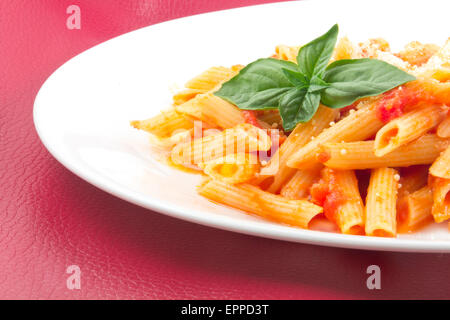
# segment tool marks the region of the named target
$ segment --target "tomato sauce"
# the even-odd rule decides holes
[[[319,152],[316,157],[317,161],[322,163],[326,163],[329,159],[330,161],[331,155],[327,152],[322,151],[324,152]]]
[[[403,115],[408,106],[413,106],[420,102],[426,102],[440,104],[448,104],[450,88],[441,88],[440,90],[438,85],[434,83],[430,83],[422,80],[423,81],[414,81],[398,87],[384,93],[382,96],[377,109],[377,113],[378,117],[382,122],[386,123]]]
[[[384,123],[386,123],[392,120],[401,116],[404,112],[406,106],[418,103],[419,98],[417,94],[411,90],[406,87],[400,87],[389,91],[383,94],[379,103],[377,110],[377,114],[379,119]]]
[[[312,198],[312,202],[319,205],[323,207],[324,215],[330,220],[334,222],[336,221],[336,215],[340,206],[346,201],[345,197],[339,189],[334,172],[330,169],[325,169],[322,173],[322,178],[316,183],[311,187],[310,192]]]
[[[251,110],[243,110],[242,113],[245,122],[254,126],[262,129],[262,128],[257,118],[256,113],[255,111]]]
[[[341,114],[345,113],[353,109],[356,109],[356,107],[358,104],[360,100],[357,101],[350,105],[340,109]]]

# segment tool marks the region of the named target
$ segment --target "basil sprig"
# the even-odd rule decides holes
[[[415,77],[383,61],[374,59],[355,59],[339,60],[329,64],[338,37],[338,25],[336,24],[327,33],[303,46],[299,51],[297,58],[297,64],[287,61],[270,58],[256,60],[245,67],[234,77],[226,83],[214,94],[234,104],[241,109],[249,110],[270,109],[279,109],[285,131],[290,131],[300,122],[307,122],[313,117],[320,103],[331,108],[340,108],[350,105],[359,99],[366,97],[380,94],[407,82],[415,80]]]

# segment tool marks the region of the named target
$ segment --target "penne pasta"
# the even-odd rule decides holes
[[[447,179],[450,179],[450,147],[447,147],[447,148],[436,160],[432,165],[430,168],[430,174],[436,177]]]
[[[410,142],[416,139],[433,128],[442,121],[447,111],[445,107],[431,105],[416,109],[398,118],[391,121],[379,130],[376,135],[374,144],[375,154],[378,157],[385,155]]]
[[[391,168],[381,168],[372,170],[366,202],[366,220],[365,231],[367,235],[372,236],[392,237],[396,235],[397,224],[396,221],[396,208],[398,184],[395,178],[397,171]]]
[[[184,86],[189,89],[199,90],[204,92],[209,91],[216,87],[218,85],[230,79],[239,72],[231,68],[219,67],[212,67],[194,78],[188,81]]]
[[[426,186],[418,190],[399,199],[397,206],[397,212],[398,228],[399,232],[407,232],[414,231],[433,220],[432,212],[433,198],[432,190],[427,186]]]
[[[199,164],[199,167],[202,168],[205,173],[212,178],[231,184],[241,183],[246,182],[253,178],[259,171],[260,166],[256,155],[245,153],[239,153],[235,154],[228,154],[223,157],[217,158],[204,163]]]
[[[188,130],[193,128],[193,121],[179,113],[174,110],[167,111],[163,111],[158,115],[154,117],[144,120],[140,120],[132,121],[130,123],[134,128],[148,132],[160,138],[167,138],[171,136],[175,131],[180,130]]]
[[[364,234],[364,206],[359,192],[358,181],[353,170],[333,170],[326,168],[322,170],[321,180],[311,187],[311,194],[313,202],[322,206],[326,217],[330,220],[336,223],[342,233],[347,234]]]
[[[447,114],[447,117],[441,122],[437,128],[436,132],[439,137],[444,138],[450,138],[450,114]]]
[[[282,188],[280,192],[280,195],[286,198],[291,199],[306,199],[309,193],[309,189],[313,184],[320,176],[320,171],[323,165],[317,165],[316,167],[309,169],[301,170],[297,170],[294,174],[289,180]]]
[[[244,122],[244,119],[240,110],[235,106],[211,93],[197,95],[196,97],[180,105],[175,107],[177,112],[193,117],[224,129],[232,127]]]
[[[270,138],[265,131],[249,124],[242,124],[232,128],[228,129],[221,132],[178,144],[172,149],[171,156],[172,161],[177,164],[189,167],[203,163],[206,163],[212,160],[225,157],[227,155],[238,153],[246,153],[260,150],[265,151],[269,150],[271,146],[271,142]]]
[[[317,157],[319,161],[323,162],[327,167],[338,169],[366,169],[379,168],[387,166],[398,167],[405,167],[413,165],[430,164],[434,162],[441,152],[445,150],[450,144],[450,139],[442,139],[433,134],[428,134],[414,141],[401,147],[396,150],[381,157],[376,156],[374,150],[374,141],[363,141],[343,143],[327,143],[323,145]]]
[[[169,137],[160,138],[156,136],[152,135],[151,135],[149,140],[151,143],[165,151],[172,149],[175,145],[191,140],[193,135],[194,129],[189,129],[191,130],[183,130],[179,132],[175,132]]]
[[[342,171],[338,170],[336,174],[336,184],[341,191],[344,197],[343,202],[339,207],[336,216],[336,222],[343,234],[364,234],[364,223],[365,225],[364,208],[358,187],[358,183],[354,171],[348,170]]]
[[[435,222],[439,223],[449,219],[450,217],[450,179],[434,178],[431,183],[433,194],[433,201],[432,214],[434,218]]]
[[[173,105],[175,106],[180,105],[190,100],[199,94],[204,93],[205,91],[197,89],[192,89],[188,88],[177,93],[173,96]]]
[[[377,116],[376,106],[376,102],[375,102],[354,112],[338,122],[330,128],[324,130],[316,137],[305,145],[300,147],[287,161],[287,166],[294,168],[301,168],[310,165],[315,162],[315,158],[319,150],[320,146],[328,142],[349,141],[355,141],[367,139],[375,134],[383,125]]]
[[[325,216],[330,220],[336,223],[342,233],[347,234],[364,234],[364,206],[359,192],[358,181],[353,170],[333,170],[326,168],[322,170],[321,180],[311,187],[311,196],[313,202],[322,206]]]
[[[433,78],[427,77],[423,77],[420,74],[416,80],[408,83],[403,86],[402,87],[414,92],[417,98],[422,101],[425,101],[431,104],[442,105],[450,105],[450,82],[441,82]]]
[[[267,177],[273,177],[270,184],[267,189],[268,192],[277,193],[281,189],[282,185],[290,179],[294,174],[296,170],[287,166],[287,160],[300,148],[308,143],[311,139],[320,134],[325,128],[329,127],[331,122],[334,121],[338,113],[338,111],[320,105],[317,112],[309,122],[298,124],[286,140],[277,151],[274,156],[269,162],[266,168],[262,170],[261,174]]]
[[[441,222],[450,218],[450,37],[443,47],[414,41],[405,46],[404,50],[394,53],[385,39],[377,38],[354,44],[346,36],[335,42],[338,29],[336,24],[324,35],[302,46],[276,46],[273,56],[252,61],[248,66],[212,67],[187,82],[184,89],[173,95],[173,108],[149,119],[131,122],[132,127],[151,133],[150,140],[167,160],[175,168],[204,173],[205,179],[197,190],[201,196],[260,217],[292,226],[316,230],[325,224],[324,230],[344,234],[393,237],[399,232],[415,231],[431,221]],[[325,46],[334,46],[331,57],[320,54]]]
[[[266,192],[255,186],[247,184],[231,185],[219,180],[209,180],[201,185],[198,189],[199,194],[209,199],[259,216],[274,221],[302,228],[307,228],[311,220],[316,216],[322,212],[322,208],[305,200],[291,200]]]

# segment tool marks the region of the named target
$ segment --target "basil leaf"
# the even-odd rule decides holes
[[[294,86],[289,80],[286,75],[284,69],[298,73],[297,65],[291,62],[269,58],[257,60],[243,68],[237,75],[227,82],[223,84],[221,88],[214,94],[226,100],[242,109],[259,109],[278,108],[280,98]]]
[[[305,75],[300,72],[293,71],[288,69],[283,69],[283,71],[287,78],[292,84],[294,86],[303,88],[308,86],[309,80]]]
[[[316,112],[320,102],[320,93],[311,93],[306,89],[302,89],[294,88],[289,91],[280,99],[279,103],[280,107],[279,106],[280,113],[283,123],[283,127],[285,131],[290,131],[294,129],[296,125],[300,122],[306,122],[310,120]]]
[[[321,79],[316,76],[312,76],[314,77],[310,80],[310,83],[308,91],[311,92],[319,92],[330,86],[330,85]]]
[[[332,108],[340,108],[350,105],[357,100],[361,98],[380,94],[407,82],[415,80],[415,77],[403,71],[392,65],[380,60],[364,58],[366,59],[344,60],[338,60],[328,66],[323,78],[329,85],[322,93],[321,102],[325,105]]]
[[[238,108],[254,110],[263,109],[279,109],[283,122],[283,126],[286,131],[290,131],[300,122],[309,121],[316,112],[320,102],[332,108],[341,108],[349,105],[361,98],[380,94],[409,81],[416,80],[413,76],[385,62],[373,59],[339,60],[327,66],[332,55],[337,40],[338,26],[334,25],[327,33],[305,45],[299,51],[297,58],[297,64],[290,62],[271,58],[258,60],[250,64],[239,72],[235,77],[224,83],[215,95],[235,104]]]
[[[320,37],[312,41],[300,48],[297,58],[297,62],[300,70],[310,79],[315,75],[322,77],[325,70],[331,57],[337,40],[338,32],[338,26],[336,23],[329,31]]]

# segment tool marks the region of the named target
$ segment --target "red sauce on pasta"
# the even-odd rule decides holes
[[[384,93],[380,101],[377,111],[378,118],[383,122],[386,123],[396,118],[400,117],[403,113],[406,106],[416,104],[419,99],[418,95],[414,92],[406,87],[400,87]]]
[[[323,163],[327,162],[329,159],[330,161],[331,155],[327,152],[322,151],[324,152],[319,152],[316,157],[317,161]]]
[[[446,104],[450,101],[448,93],[450,92],[450,85],[420,80],[407,83],[407,84],[393,89],[383,94],[379,103],[377,110],[378,117],[382,122],[386,123],[402,115],[406,111],[408,106],[413,106],[420,102],[426,102],[440,104]]]
[[[324,203],[329,192],[328,183],[322,179],[316,183],[311,186],[310,193],[312,198],[312,202],[318,205],[323,206],[323,202]]]
[[[256,112],[252,110],[243,110],[242,113],[245,123],[247,123],[262,129],[262,128],[259,122],[258,121],[256,114]]]
[[[345,202],[345,197],[339,189],[336,180],[333,170],[329,169],[324,169],[321,179],[311,187],[310,192],[312,198],[312,202],[319,205],[323,207],[324,214],[328,219],[332,221],[336,221],[336,215],[340,206]]]
[[[360,100],[357,101],[350,105],[340,109],[341,114],[343,114],[353,109],[356,109],[356,107],[358,104]]]

